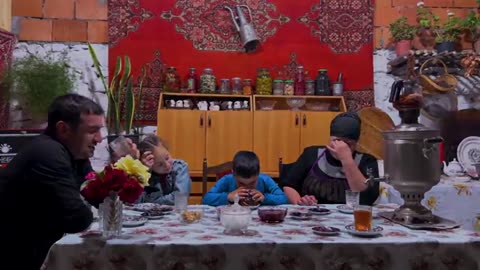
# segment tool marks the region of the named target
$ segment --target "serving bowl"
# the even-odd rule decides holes
[[[261,221],[268,223],[278,223],[283,222],[287,214],[288,210],[289,209],[285,207],[273,206],[263,206],[258,209],[258,215]]]
[[[257,103],[259,110],[268,111],[269,111],[273,110],[277,102],[278,101],[272,100],[261,100],[257,101]]]

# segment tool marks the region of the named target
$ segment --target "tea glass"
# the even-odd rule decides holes
[[[355,230],[360,231],[371,231],[372,229],[373,218],[372,217],[372,208],[371,206],[361,205],[356,205],[354,209],[354,220]]]
[[[175,193],[174,191],[174,207],[176,212],[179,213],[180,213],[187,209],[188,204],[188,200],[189,194],[176,191]]]
[[[355,206],[359,205],[360,192],[355,192],[350,190],[346,190],[345,193],[346,201],[346,205],[351,208],[353,209]]]

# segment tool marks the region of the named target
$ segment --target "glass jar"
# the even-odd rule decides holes
[[[186,80],[186,89],[187,93],[196,93],[198,90],[198,83],[199,79],[195,68],[190,68]]]
[[[243,81],[242,92],[243,90],[243,95],[252,95],[252,87],[253,89],[252,84],[252,80],[250,79],[244,79]]]
[[[311,96],[315,95],[315,81],[313,80],[306,80],[305,83],[305,95],[307,95]]]
[[[180,92],[180,79],[179,75],[178,75],[175,67],[169,67],[165,75],[164,84],[164,91],[167,92]]]
[[[230,84],[230,80],[228,79],[221,79],[219,89],[219,93],[222,94],[229,94],[231,93]]]
[[[237,95],[241,95],[243,92],[242,87],[242,83],[240,78],[236,77],[232,78],[232,94]]]
[[[283,95],[284,93],[284,84],[283,80],[274,80],[273,83],[273,95]]]
[[[269,70],[265,68],[261,68],[257,71],[256,90],[256,94],[261,95],[271,95],[272,93],[272,79],[270,75]]]
[[[294,83],[294,94],[297,95],[305,95],[305,87],[304,70],[303,66],[299,66],[298,65]]]
[[[213,71],[211,68],[208,68],[204,69],[203,73],[200,77],[200,91],[201,93],[212,94],[216,92],[216,78],[213,73]]]
[[[332,92],[330,88],[330,80],[326,69],[320,69],[317,76],[316,81],[315,95],[324,96],[331,96]]]
[[[292,80],[285,80],[284,85],[284,95],[294,95],[294,81]]]

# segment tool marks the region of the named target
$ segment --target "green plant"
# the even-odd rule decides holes
[[[420,27],[427,28],[434,26],[434,24],[438,23],[440,17],[432,13],[430,9],[426,8],[425,8],[423,4],[420,5],[418,5],[417,10],[417,22],[419,23]]]
[[[133,79],[131,73],[131,64],[130,59],[127,55],[122,59],[121,57],[117,57],[115,68],[112,79],[108,85],[107,80],[101,69],[101,65],[94,49],[90,43],[88,43],[88,48],[96,70],[101,79],[108,99],[107,120],[108,133],[111,135],[120,135],[123,131],[127,134],[131,134],[133,132],[139,134],[139,128],[133,128],[133,122],[136,112],[136,99],[133,90]],[[140,79],[140,83],[139,96],[141,97],[143,90],[143,82],[146,76],[145,68],[142,68],[142,75]],[[121,111],[122,113],[122,91],[124,91],[124,100],[125,118],[123,127],[121,126],[122,122]]]
[[[436,23],[434,27],[434,31],[436,36],[434,40],[438,43],[447,42],[455,42],[458,38],[462,30],[461,25],[460,27],[461,19],[453,15],[449,14],[449,15],[446,21],[442,24]]]
[[[44,57],[34,54],[15,60],[13,64],[7,67],[2,76],[2,86],[6,93],[8,99],[14,99],[18,101],[24,111],[28,112],[31,118],[36,121],[46,121],[48,113],[48,108],[51,102],[58,96],[72,92],[75,80],[75,75],[70,69],[66,52],[61,53],[58,57],[54,57],[51,52],[47,52]]]
[[[413,40],[417,31],[417,27],[408,24],[407,21],[407,17],[403,16],[401,17],[390,24],[390,31],[394,40],[396,41],[407,40]]]
[[[476,12],[472,10],[460,23],[461,28],[469,33],[473,42],[477,41],[480,37],[480,30],[479,32],[480,24],[480,19]],[[477,0],[477,2],[480,2],[480,0]]]

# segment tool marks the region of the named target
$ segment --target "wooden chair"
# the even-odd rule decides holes
[[[224,175],[229,173],[232,171],[233,163],[232,161],[225,162],[221,164],[209,167],[208,164],[206,157],[203,161],[203,166],[202,187],[202,197],[208,190],[207,184],[208,182],[208,176],[211,175],[215,175],[216,179],[216,181]]]

